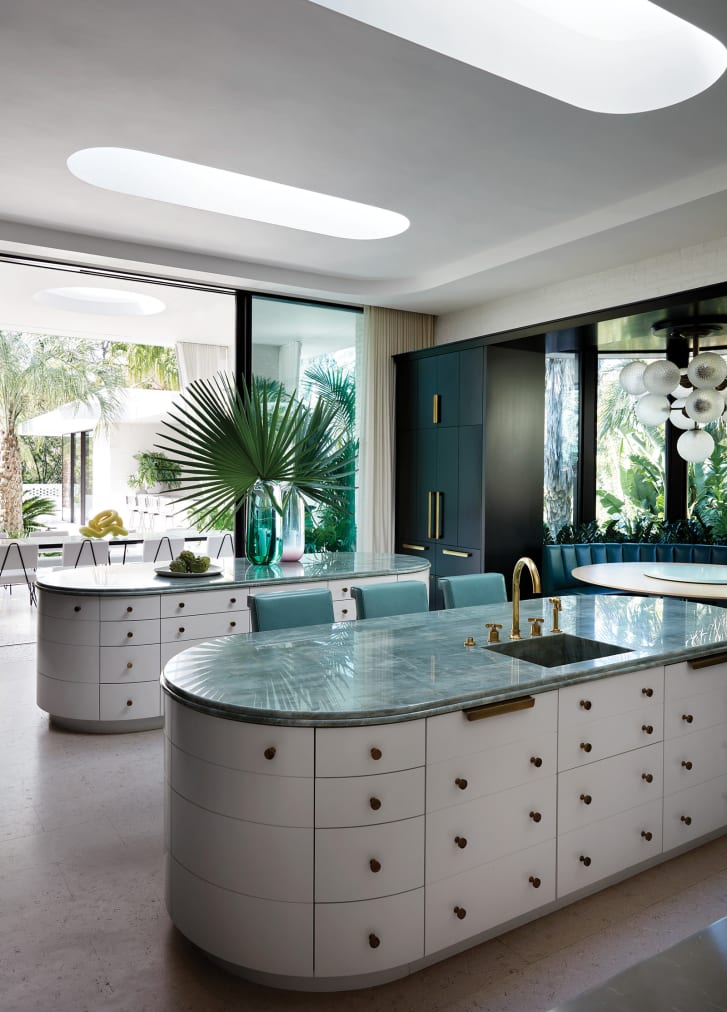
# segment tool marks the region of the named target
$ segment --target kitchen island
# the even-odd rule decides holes
[[[350,585],[418,579],[428,584],[429,564],[407,556],[357,553],[330,553],[304,556],[301,561],[260,568],[240,559],[214,560],[216,570],[207,575],[181,578],[157,573],[153,564],[94,566],[38,571],[38,614],[37,703],[56,723],[74,731],[114,734],[162,727],[163,713],[159,682],[160,670],[171,657],[188,646],[216,636],[232,636],[250,632],[248,594],[326,586],[331,592],[336,621],[355,619],[355,606],[350,593]]]
[[[681,600],[605,596],[564,598],[560,621],[565,634],[626,648],[611,656],[548,667],[465,642],[486,643],[484,622],[510,624],[509,606],[495,605],[210,641],[184,652],[168,662],[161,680],[166,699],[166,887],[169,915],[183,934],[227,969],[272,986],[316,990],[360,988],[400,977],[722,834],[727,826],[727,612],[723,608]],[[522,603],[523,624],[530,617],[551,617],[547,599]],[[535,647],[545,658],[557,635],[546,635]]]

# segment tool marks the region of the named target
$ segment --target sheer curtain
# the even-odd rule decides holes
[[[360,373],[362,389],[357,517],[357,549],[363,552],[392,552],[394,548],[394,492],[395,426],[394,415],[395,369],[392,356],[401,353],[431,347],[434,340],[434,316],[373,307],[365,307],[364,314]]]
[[[229,349],[225,346],[186,342],[177,342],[175,346],[181,386],[182,390],[194,380],[212,377],[215,373],[229,368]]]

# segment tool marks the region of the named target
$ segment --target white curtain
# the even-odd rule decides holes
[[[359,469],[357,513],[357,550],[364,552],[392,552],[394,548],[394,505],[395,369],[392,356],[401,353],[431,347],[434,341],[434,316],[367,306],[364,310],[363,337],[360,359],[361,405]]]
[[[181,387],[183,389],[195,380],[210,377],[220,371],[230,368],[229,357],[229,349],[225,346],[187,342],[177,342],[175,346]]]

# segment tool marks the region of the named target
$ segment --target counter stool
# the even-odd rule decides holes
[[[507,602],[507,596],[505,579],[503,574],[494,572],[468,574],[451,577],[439,578],[438,585],[442,592],[445,609]]]
[[[359,587],[351,586],[351,594],[356,603],[357,619],[374,618],[395,615],[427,612],[429,607],[426,584],[421,581],[403,581],[368,585]]]
[[[278,592],[248,596],[251,615],[252,632],[262,632],[295,627],[325,624],[331,624],[335,622],[331,591],[322,589],[314,589],[306,591]]]

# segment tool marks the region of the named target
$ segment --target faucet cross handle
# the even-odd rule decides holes
[[[494,623],[486,623],[485,628],[489,629],[488,642],[492,643],[496,643],[500,641],[499,636],[499,631],[502,627],[502,624]]]
[[[562,603],[560,598],[556,597],[551,597],[549,600],[553,607],[553,618],[552,627],[550,631],[552,633],[559,633],[563,631],[559,627],[559,614],[562,609]]]
[[[544,621],[543,617],[532,617],[527,619],[531,626],[530,637],[538,637],[542,636],[542,630],[541,626]]]

